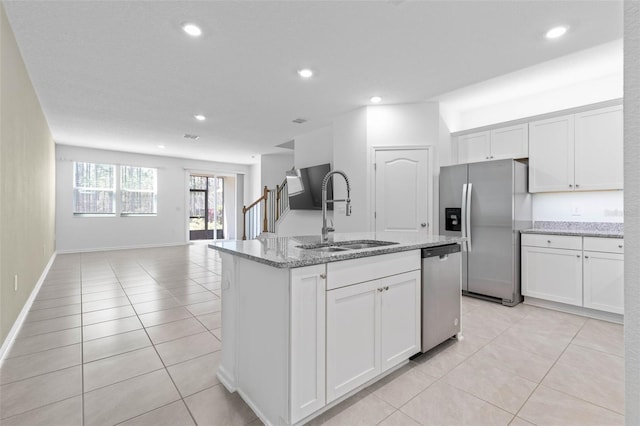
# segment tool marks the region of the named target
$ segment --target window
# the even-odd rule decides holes
[[[157,214],[157,174],[155,168],[150,168],[126,166],[120,166],[121,212],[122,215],[140,215]]]
[[[117,165],[74,162],[74,215],[97,215],[114,216],[118,214],[123,216],[138,215],[157,215],[157,169],[151,168],[128,166],[115,167]]]
[[[74,214],[79,215],[89,214],[102,215],[115,215],[115,198],[116,184],[115,174],[116,170],[114,165],[88,163],[75,162],[74,167]]]

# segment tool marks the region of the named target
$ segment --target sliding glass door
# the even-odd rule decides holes
[[[190,175],[190,209],[189,213],[190,225],[190,240],[207,239],[224,239],[224,179],[218,177]]]

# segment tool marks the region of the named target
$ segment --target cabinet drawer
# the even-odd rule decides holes
[[[624,253],[624,248],[623,239],[619,238],[591,237],[584,237],[584,250],[593,251],[615,253]]]
[[[343,287],[349,285],[420,269],[420,250],[408,251],[361,258],[336,262],[327,263],[327,290]]]
[[[552,235],[550,234],[522,234],[521,239],[521,245],[528,246],[568,249],[577,250],[582,250],[582,237],[578,236]]]

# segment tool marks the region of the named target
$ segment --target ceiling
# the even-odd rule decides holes
[[[412,103],[433,100],[457,89],[617,39],[622,37],[622,1],[413,1],[4,1],[7,14],[56,143],[245,164],[257,163],[260,154],[291,152],[275,146],[330,123],[334,117],[368,104],[370,96],[381,95],[383,104]],[[562,39],[546,40],[543,33],[557,24],[569,25],[570,31]],[[194,22],[202,27],[203,37],[193,39],[180,30],[183,22]],[[302,80],[296,71],[307,66],[316,72],[312,79]],[[197,142],[183,138],[184,133],[199,135]],[[199,123],[192,115],[204,114],[208,120]],[[291,122],[297,117],[309,120],[301,125]]]

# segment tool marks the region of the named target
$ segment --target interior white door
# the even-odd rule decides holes
[[[377,232],[388,231],[412,232],[430,234],[429,214],[429,194],[431,190],[429,186],[429,151],[425,149],[400,149],[398,150],[376,150],[375,155],[375,228]]]

